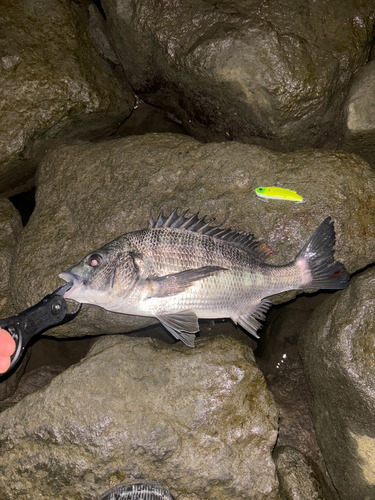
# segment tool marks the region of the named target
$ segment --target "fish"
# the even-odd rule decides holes
[[[198,319],[229,318],[256,338],[258,329],[272,303],[267,297],[289,290],[318,289],[342,289],[348,286],[350,275],[342,264],[334,260],[335,231],[333,220],[329,216],[322,222],[293,260],[285,265],[275,266],[265,262],[272,252],[263,241],[258,241],[252,234],[212,225],[205,217],[199,218],[199,213],[188,215],[188,210],[179,215],[176,209],[167,218],[162,212],[155,221],[151,215],[149,228],[126,233],[85,256],[79,263],[60,273],[59,277],[73,284],[63,296],[76,301],[99,306],[109,311],[131,315],[154,317],[176,338],[193,348],[195,335],[199,330]]]
[[[256,195],[264,201],[271,199],[284,200],[293,201],[297,203],[304,203],[303,197],[302,197],[295,191],[283,188],[277,187],[259,187],[255,189]]]

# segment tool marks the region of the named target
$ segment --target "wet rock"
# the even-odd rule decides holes
[[[353,279],[349,288],[334,295],[315,311],[303,332],[301,340],[301,349],[314,393],[314,397],[311,402],[318,441],[332,480],[342,500],[375,498],[375,439],[374,435],[375,401],[374,391],[375,379],[374,347],[375,339],[375,324],[374,320],[375,304],[375,268],[372,267]]]
[[[374,261],[375,230],[373,220],[375,205],[375,172],[357,157],[345,153],[310,151],[288,154],[277,154],[258,147],[238,143],[202,144],[187,136],[167,134],[151,134],[142,136],[119,139],[98,144],[84,143],[60,148],[50,153],[41,164],[37,179],[36,209],[22,235],[12,266],[13,298],[20,310],[28,307],[62,284],[57,275],[79,261],[89,252],[124,233],[147,227],[150,211],[155,215],[162,209],[166,214],[178,206],[216,217],[217,221],[239,230],[248,230],[265,241],[274,253],[268,262],[279,265],[290,262],[320,223],[329,215],[334,219],[336,234],[336,259],[344,263],[350,273]],[[53,329],[49,333],[59,336],[78,336],[129,331],[156,323],[153,319],[110,313],[99,308],[85,305],[75,321]],[[255,195],[254,188],[263,185],[280,185],[297,190],[307,202],[296,206],[285,201],[261,202]],[[295,296],[295,291],[273,300],[285,301]]]
[[[16,390],[13,395],[0,402],[0,412],[4,411],[4,410],[13,406],[26,396],[35,392],[48,385],[52,379],[62,372],[66,368],[63,366],[42,366],[26,373],[21,378]]]
[[[280,413],[279,424],[279,434],[276,450],[280,447],[291,447],[311,457],[324,474],[327,475],[322,453],[317,443],[313,421],[309,408],[309,402],[311,398],[311,392],[301,359],[298,352],[298,342],[301,331],[316,307],[330,297],[331,293],[320,293],[313,296],[300,296],[288,304],[272,308],[268,315],[263,328],[257,350],[255,352],[257,363],[264,375],[268,386],[279,408]]]
[[[256,364],[251,350],[239,342],[226,338],[201,341],[194,350],[180,344],[169,346],[152,339],[132,339],[118,336],[101,338],[83,361],[54,378],[48,387],[27,397],[0,415],[0,497],[26,499],[33,492],[33,497],[42,500],[74,498],[92,499],[122,481],[138,479],[154,480],[164,485],[175,497],[217,499],[229,500],[250,499],[278,499],[278,485],[271,453],[277,437],[277,409]]]
[[[314,462],[310,458],[303,455],[300,451],[288,446],[279,447],[274,455],[280,485],[280,489],[281,495],[284,500],[336,500],[337,496],[332,494],[326,483],[319,469]]]
[[[346,122],[346,132],[342,148],[360,155],[375,169],[375,59],[365,65],[357,74],[350,91],[347,99],[345,108]]]
[[[36,165],[47,149],[64,140],[69,142],[75,137],[95,140],[116,130],[119,125],[131,112],[134,102],[134,96],[127,83],[117,79],[108,63],[97,53],[76,5],[65,0],[18,0],[10,3],[0,14],[0,21],[2,36],[0,43],[0,99],[2,120],[0,134],[0,193],[11,196],[32,186]]]
[[[0,197],[0,267],[1,271],[0,288],[0,318],[7,318],[19,312],[15,307],[11,299],[10,284],[10,268],[16,245],[22,231],[22,223],[20,215],[13,205],[9,200]],[[0,378],[0,401],[12,395],[16,389],[19,381],[25,368],[25,361],[18,370]]]
[[[331,3],[320,0],[307,3],[303,0],[283,2],[228,2],[193,4],[183,1],[155,3],[147,0],[132,3],[127,0],[103,0],[102,4],[117,54],[136,93],[147,102],[164,108],[176,115],[191,135],[202,141],[240,140],[248,141],[272,148],[287,150],[310,147],[336,146],[341,135],[343,121],[341,109],[353,74],[366,62],[370,50],[375,13],[373,0],[366,0],[359,5],[353,0]]]

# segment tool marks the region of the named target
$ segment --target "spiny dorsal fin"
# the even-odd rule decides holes
[[[272,254],[272,252],[263,241],[259,241],[255,239],[254,235],[244,233],[229,229],[222,229],[221,225],[213,226],[209,225],[215,220],[206,221],[206,216],[199,218],[198,212],[191,216],[187,216],[189,210],[187,210],[180,215],[177,212],[177,208],[166,218],[162,211],[156,221],[151,214],[150,219],[150,228],[177,228],[202,234],[226,241],[253,255],[260,260],[264,260]]]

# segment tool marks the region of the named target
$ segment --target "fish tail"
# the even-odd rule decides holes
[[[303,283],[300,288],[335,289],[345,289],[349,284],[350,275],[342,264],[334,260],[335,233],[334,228],[334,224],[330,217],[327,217],[315,231],[297,255],[294,262],[300,268]]]

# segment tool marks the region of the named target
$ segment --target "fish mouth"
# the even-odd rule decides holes
[[[68,282],[71,282],[72,284],[71,288],[64,294],[64,298],[70,298],[70,297],[77,288],[78,286],[83,284],[83,278],[80,278],[82,277],[76,275],[70,271],[66,271],[59,274],[59,277],[64,280]]]

